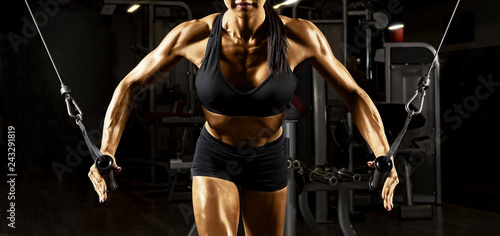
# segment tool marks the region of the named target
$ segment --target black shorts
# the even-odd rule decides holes
[[[236,146],[230,145],[219,140],[214,137],[203,127],[198,139],[193,161],[192,171],[194,176],[205,176],[218,178],[230,181],[247,189],[259,191],[275,191],[280,190],[287,186],[287,159],[285,153],[285,144],[283,135],[271,142],[259,147]]]

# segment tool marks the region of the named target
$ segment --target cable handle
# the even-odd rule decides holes
[[[375,159],[374,163],[375,169],[374,173],[369,182],[369,188],[375,191],[379,191],[382,189],[390,171],[392,170],[393,166],[393,162],[390,158],[386,158],[386,156],[380,156]]]
[[[403,138],[407,130],[412,118],[412,114],[408,114],[402,129],[394,141],[389,150],[384,156],[380,156],[375,159],[374,164],[375,170],[373,175],[370,180],[369,184],[371,189],[375,191],[381,190],[387,178],[389,173],[392,169],[394,165],[391,157],[395,156]]]
[[[95,161],[95,165],[101,175],[104,179],[106,183],[107,189],[107,193],[109,193],[117,189],[118,185],[114,177],[112,169],[114,162],[112,157],[108,155],[100,155]]]
[[[107,193],[114,191],[118,186],[116,181],[113,175],[113,171],[112,171],[114,163],[114,159],[108,155],[104,155],[90,139],[87,133],[84,125],[81,119],[76,122],[82,132],[82,134],[89,150],[91,156],[94,161],[96,167],[101,175],[104,179],[106,183],[107,187]]]

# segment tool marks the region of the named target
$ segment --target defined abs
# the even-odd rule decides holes
[[[280,137],[282,132],[281,126],[284,119],[285,112],[274,116],[262,117],[238,116],[227,116],[210,112],[204,109],[205,115],[207,122],[204,126],[210,134],[221,141],[234,146],[242,146],[257,147],[273,141]]]

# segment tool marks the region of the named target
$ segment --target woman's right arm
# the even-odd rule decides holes
[[[162,75],[168,71],[183,57],[188,57],[189,53],[193,50],[192,46],[209,35],[203,36],[203,28],[208,28],[202,20],[193,20],[181,24],[170,31],[157,48],[148,54],[119,84],[115,90],[111,101],[106,112],[101,143],[101,152],[105,155],[111,156],[115,160],[114,167],[116,169],[121,169],[117,166],[114,156],[128,119],[134,102],[137,96],[157,81]],[[94,186],[95,191],[98,193],[100,202],[104,202],[107,198],[105,182],[93,164],[88,175]],[[187,58],[192,61],[198,58]]]

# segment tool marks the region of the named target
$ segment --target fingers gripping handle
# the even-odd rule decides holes
[[[371,179],[369,184],[371,189],[375,191],[377,191],[381,190],[384,185],[385,181],[393,167],[393,163],[391,159],[389,158],[385,158],[385,156],[378,156],[374,162],[375,170],[372,179]]]
[[[114,162],[111,156],[107,155],[100,155],[95,161],[95,165],[97,169],[98,169],[101,175],[104,179],[106,183],[108,193],[114,191],[118,186],[116,181],[113,175],[112,167],[113,167]]]
[[[96,167],[101,175],[104,179],[106,183],[108,193],[113,191],[117,188],[117,184],[114,178],[112,169],[114,164],[114,161],[112,157],[108,155],[103,155],[102,153],[89,138],[84,125],[82,119],[78,119],[77,124],[81,130],[81,131],[90,153],[94,161]]]
[[[399,146],[407,130],[409,124],[411,120],[414,112],[409,113],[405,121],[403,128],[400,132],[391,146],[388,152],[384,156],[380,156],[375,159],[374,163],[375,170],[372,178],[369,184],[371,189],[375,191],[379,191],[383,188],[385,181],[393,167],[393,162],[390,156],[394,156],[397,152]]]

